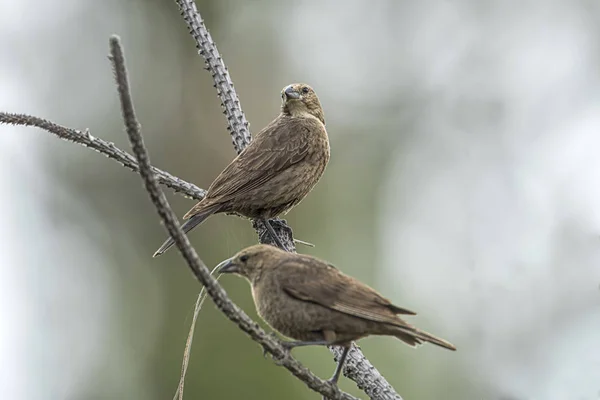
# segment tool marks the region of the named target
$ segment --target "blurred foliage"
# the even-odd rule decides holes
[[[114,261],[105,267],[111,269],[117,283],[113,289],[121,307],[112,340],[126,342],[134,355],[148,350],[141,374],[147,393],[158,399],[171,398],[177,386],[183,349],[199,287],[175,251],[155,260],[149,257],[165,235],[137,176],[103,157],[69,144],[47,140],[55,151],[47,154],[46,167],[54,171],[77,199],[88,204],[97,219],[115,233],[97,242]],[[205,188],[235,154],[209,74],[203,71],[203,64],[172,2],[156,1],[132,2],[125,7],[143,13],[142,27],[131,26],[125,31],[116,31],[123,37],[137,112],[155,165]],[[379,171],[385,166],[386,154],[381,152],[382,137],[371,126],[363,128],[372,130],[369,136],[359,135],[363,131],[334,118],[329,127],[333,157],[325,177],[307,199],[286,217],[297,237],[316,244],[314,249],[299,246],[299,250],[326,258],[372,284],[376,269],[374,210]],[[185,398],[276,398],[295,399],[316,397],[304,385],[262,355],[261,350],[218,312],[208,300],[199,319],[185,390]],[[284,51],[268,27],[268,16],[255,15],[258,23],[243,37],[231,37],[232,2],[225,4],[204,0],[197,4],[229,67],[253,132],[263,126],[278,113],[280,88],[288,82],[277,77],[287,68]],[[104,62],[98,75],[78,78],[93,80],[106,97],[95,103],[89,97],[85,115],[59,107],[49,111],[58,121],[73,126],[89,127],[93,133],[128,149],[108,62]],[[243,247],[257,242],[249,222],[230,216],[215,216],[193,233],[191,238],[203,260],[211,266]],[[326,349],[301,349],[296,355],[322,377],[328,377],[335,367],[331,356]],[[227,276],[222,282],[234,300],[257,319],[247,283]],[[144,274],[156,274],[160,289],[160,315],[146,307],[148,294],[144,289]],[[120,396],[109,384],[102,385],[103,375],[99,373],[97,381],[78,397],[85,398]],[[144,333],[151,319],[160,319],[159,334],[151,344],[145,344]],[[168,195],[175,209],[181,215],[194,203],[177,195]],[[54,212],[68,219],[68,211],[56,203]],[[343,389],[361,395],[352,383],[342,382]],[[104,364],[107,371],[115,368],[108,353]],[[93,39],[108,37],[95,31]],[[334,106],[325,104],[326,112]],[[396,371],[403,365],[396,362]]]
[[[586,285],[580,292],[562,284],[569,279],[594,280],[587,275],[600,256],[586,229],[598,213],[579,211],[596,198],[580,187],[595,187],[594,154],[582,157],[574,149],[571,158],[590,163],[578,170],[570,157],[554,162],[567,139],[582,138],[578,148],[595,148],[578,129],[586,125],[572,115],[597,115],[599,3],[593,0],[532,2],[516,7],[513,3],[466,0],[429,5],[407,1],[279,2],[272,0],[199,0],[195,1],[229,69],[253,133],[277,116],[282,86],[303,80],[314,86],[324,106],[332,154],[326,173],[313,192],[286,217],[296,237],[316,245],[315,249],[298,245],[298,251],[317,255],[382,291],[398,304],[421,312],[416,324],[456,343],[460,351],[449,355],[427,345],[415,352],[391,338],[372,338],[359,342],[367,356],[405,399],[477,399],[525,392],[544,376],[542,367],[525,375],[531,358],[546,366],[546,345],[557,351],[549,331],[568,339],[554,328],[594,314],[598,304]],[[177,389],[183,351],[199,286],[175,250],[155,260],[150,257],[166,235],[138,177],[107,158],[44,133],[23,131],[17,140],[36,137],[29,156],[8,155],[29,168],[22,179],[33,188],[14,215],[33,216],[33,203],[44,211],[46,229],[34,231],[37,243],[55,243],[66,232],[91,246],[64,240],[55,251],[67,254],[18,254],[25,276],[20,282],[33,296],[22,304],[23,310],[41,310],[40,327],[32,360],[46,368],[38,380],[70,398],[171,399]],[[37,2],[34,14],[0,0],[5,55],[7,76],[15,76],[14,103],[28,92],[32,99],[24,110],[91,133],[129,150],[107,56],[109,34],[118,33],[123,40],[136,108],[153,165],[205,188],[235,155],[213,84],[173,1],[159,0]],[[199,317],[185,388],[185,399],[317,399],[317,395],[272,361],[207,301]],[[202,259],[210,267],[257,239],[248,221],[219,214],[189,235]],[[335,366],[327,349],[297,349],[294,354],[321,377],[328,378]],[[233,300],[257,319],[247,282],[226,276],[221,281]],[[70,326],[97,308],[107,314],[95,316],[106,324],[95,338],[68,335]],[[52,362],[73,356],[85,359],[85,370],[56,383],[53,373],[63,366]],[[179,216],[195,203],[168,191],[168,198]],[[10,232],[13,243],[25,242],[33,221],[19,222],[21,237]],[[535,290],[550,286],[575,299],[572,303]],[[364,399],[351,381],[341,379],[342,388]],[[72,342],[59,346],[60,332]],[[97,350],[88,360],[81,348]],[[50,270],[58,281],[43,281]],[[69,374],[78,363],[64,367]]]

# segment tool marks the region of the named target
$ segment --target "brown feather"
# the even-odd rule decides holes
[[[314,257],[285,252],[272,246],[264,245],[255,245],[241,251],[228,261],[228,272],[233,272],[246,277],[251,284],[253,297],[259,314],[267,323],[284,335],[302,341],[311,341],[326,340],[332,344],[343,345],[369,335],[387,335],[394,336],[412,346],[427,342],[455,351],[455,346],[446,341],[416,328],[396,315],[400,313],[408,314],[413,312],[396,306],[369,286],[345,274],[330,264]]]
[[[305,120],[281,115],[273,122],[251,142],[249,146],[241,153],[221,172],[208,189],[206,198],[200,203],[226,203],[246,195],[261,186],[267,184],[273,178],[284,171],[306,159],[312,149],[309,143],[311,135],[318,136],[318,131],[324,128],[315,120]],[[196,209],[192,208],[185,216],[193,215]]]
[[[348,314],[373,321],[382,322],[405,327],[406,323],[396,316],[398,310],[412,315],[416,313],[392,305],[390,301],[382,296],[370,287],[354,278],[344,274],[327,264],[305,261],[310,259],[304,256],[301,260],[290,260],[281,266],[286,269],[286,274],[281,280],[282,289],[292,296],[298,299],[311,302]]]
[[[323,174],[330,157],[329,141],[324,124],[324,114],[316,93],[308,85],[302,84],[288,85],[282,92],[283,100],[280,115],[256,135],[250,143],[217,177],[209,187],[205,197],[185,214],[183,218],[188,219],[211,210],[215,213],[231,213],[254,219],[270,219],[287,212],[301,202],[304,197],[312,190]],[[154,255],[159,255],[168,248],[169,238]]]

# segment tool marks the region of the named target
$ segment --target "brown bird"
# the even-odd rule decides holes
[[[285,252],[271,245],[256,245],[247,248],[219,264],[219,273],[234,273],[245,277],[251,284],[253,297],[258,313],[273,329],[297,341],[284,342],[287,348],[311,345],[339,345],[345,348],[331,381],[336,384],[351,343],[369,335],[392,335],[414,348],[425,341],[451,350],[457,350],[451,343],[416,328],[396,315],[417,315],[411,311],[394,305],[372,288],[354,278],[343,273],[330,264],[311,256]]]
[[[187,221],[181,227],[187,233],[211,215],[218,213],[233,213],[250,218],[262,220],[277,246],[286,249],[269,222],[270,219],[287,212],[299,203],[312,189],[322,176],[330,157],[329,141],[325,126],[324,114],[319,100],[313,89],[305,84],[298,83],[286,86],[281,92],[282,102],[280,115],[257,134],[251,142],[218,176],[210,186],[205,197],[183,216]],[[154,257],[161,255],[175,243],[170,237],[155,253]]]

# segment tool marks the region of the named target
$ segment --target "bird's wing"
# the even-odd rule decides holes
[[[417,315],[409,310],[395,306],[387,299],[383,297],[373,289],[352,277],[342,273],[334,267],[319,261],[311,257],[305,256],[302,261],[287,261],[279,267],[286,269],[286,274],[282,278],[282,289],[291,296],[297,299],[318,304],[322,306],[364,319],[401,326],[407,325],[395,314]]]
[[[210,203],[224,202],[233,197],[239,197],[264,184],[278,174],[305,159],[309,152],[309,143],[306,139],[311,132],[319,127],[312,121],[308,120],[284,118],[278,117],[254,137],[252,141],[219,175],[213,182],[208,190],[209,202],[204,202],[203,207]],[[185,215],[189,217],[195,214],[196,206]]]

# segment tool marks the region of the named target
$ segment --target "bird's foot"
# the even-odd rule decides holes
[[[333,377],[326,381],[326,382],[330,384],[334,387],[339,390],[338,386],[337,385],[337,381],[336,379],[335,381]],[[325,396],[322,396],[322,400],[329,400],[329,398]]]
[[[271,358],[274,363],[279,366],[283,365],[284,364],[284,360],[290,357],[290,351],[284,345],[283,348],[284,350],[282,354],[271,354]]]
[[[275,218],[269,220],[273,228],[277,230],[283,231],[288,238],[292,238],[293,236],[293,232],[292,228],[288,225],[286,219]]]
[[[338,379],[336,379],[332,377],[333,378],[331,378],[325,381],[328,383],[332,385],[333,386],[337,387],[338,381]]]
[[[275,219],[264,219],[261,221],[266,231],[261,232],[260,239],[261,242],[271,244],[287,252],[293,252],[295,249],[291,228],[287,226],[285,220]]]
[[[267,348],[263,346],[263,357],[266,358],[269,353],[271,354],[271,358],[274,363],[279,366],[283,365],[284,360],[290,356],[290,351],[293,346],[289,346],[286,344],[291,342],[282,341],[278,336],[278,335],[273,332],[268,334],[270,338],[280,344],[283,349],[283,353],[277,354],[271,353],[267,350]]]
[[[283,347],[285,351],[289,353],[294,347],[298,347],[296,345],[296,342],[284,341],[280,341],[281,346]]]
[[[293,232],[292,228],[287,224],[287,220],[283,219],[276,218],[269,220],[273,227],[275,229],[283,234],[282,236],[286,237],[292,240],[296,244],[301,244],[305,246],[314,248],[315,246],[314,244],[309,242],[294,238],[293,237]]]
[[[268,220],[271,226],[277,233],[281,241],[290,242],[294,243],[295,241],[293,238],[293,232],[292,228],[288,225],[286,219],[275,218]],[[290,249],[284,249],[287,251],[291,251],[295,250],[295,246],[293,244],[289,247],[293,247]]]
[[[279,337],[273,332],[271,332],[267,335],[273,340],[279,342],[281,341]],[[266,358],[269,352],[268,352],[267,348],[263,346],[263,357]]]

